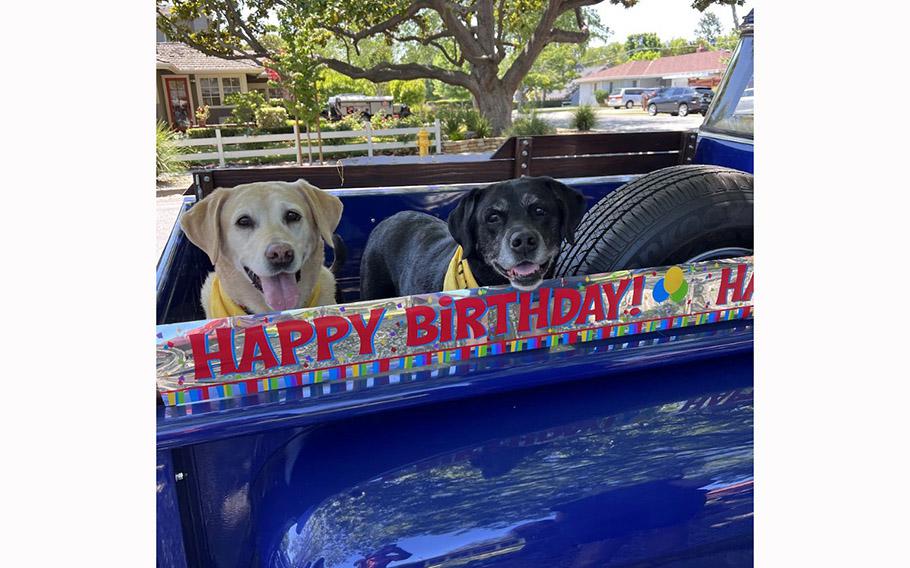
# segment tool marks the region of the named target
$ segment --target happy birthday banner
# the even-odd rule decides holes
[[[577,343],[752,317],[753,272],[752,257],[549,280],[535,291],[521,292],[508,286],[471,289],[341,305],[292,310],[284,312],[157,326],[157,385],[166,406],[229,398],[302,385],[452,366],[457,361]]]

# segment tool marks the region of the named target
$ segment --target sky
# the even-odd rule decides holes
[[[691,0],[639,0],[638,4],[627,9],[620,5],[613,5],[607,0],[596,6],[603,23],[613,31],[608,41],[624,41],[629,34],[655,32],[663,40],[680,37],[694,40],[696,27],[703,13],[691,8]],[[707,10],[714,13],[720,20],[724,33],[729,33],[733,23],[732,12],[729,6],[713,6]],[[758,2],[747,0],[743,6],[737,6],[737,16],[741,20]]]

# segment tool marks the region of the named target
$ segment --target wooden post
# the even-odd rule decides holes
[[[367,121],[366,124],[367,139],[368,153],[368,157],[371,158],[373,157],[373,149],[372,128],[371,121]]]
[[[321,122],[320,117],[317,116],[316,122],[317,126],[317,134],[319,149],[319,155],[320,165],[324,164],[323,155],[323,151],[321,133]]]
[[[437,117],[434,122],[434,133],[436,146],[436,150],[437,154],[442,154],[441,126],[440,121]]]
[[[220,128],[216,128],[215,130],[217,150],[219,158],[219,163],[221,167],[225,167],[225,159],[223,146],[221,132]]]

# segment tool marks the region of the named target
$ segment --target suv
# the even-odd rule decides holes
[[[665,112],[675,116],[686,116],[692,112],[704,115],[714,95],[713,91],[706,87],[671,87],[659,93],[648,101],[647,111],[652,116],[661,112]]]
[[[607,103],[608,106],[618,109],[624,106],[628,109],[630,109],[641,102],[641,96],[645,89],[643,88],[623,88],[616,91],[609,96]]]

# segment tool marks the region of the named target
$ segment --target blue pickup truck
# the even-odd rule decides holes
[[[751,13],[742,29],[742,39],[699,131],[513,138],[484,160],[455,163],[429,157],[415,164],[298,168],[220,168],[197,171],[180,215],[214,189],[257,180],[305,178],[342,199],[345,211],[337,232],[347,245],[348,258],[338,277],[344,305],[325,307],[325,314],[357,309],[359,258],[372,226],[400,210],[419,210],[444,218],[463,194],[475,186],[522,175],[551,175],[584,192],[589,207],[576,244],[563,248],[555,276],[540,289],[573,291],[594,282],[642,281],[645,300],[627,294],[628,303],[605,327],[557,330],[548,338],[460,347],[463,357],[434,364],[415,355],[412,366],[354,365],[294,374],[295,382],[259,377],[235,383],[193,386],[182,370],[186,333],[208,333],[230,321],[204,320],[198,290],[211,264],[176,225],[158,264],[157,563],[161,567],[378,568],[418,567],[751,566],[753,553],[753,397],[751,286],[752,107],[741,100],[753,82]],[[242,322],[267,326],[282,315],[266,314]],[[424,299],[394,299],[406,308]],[[643,322],[647,309],[660,316]]]

